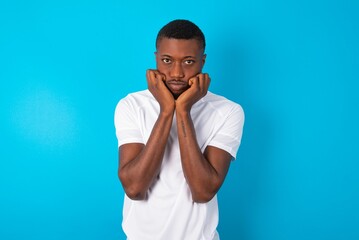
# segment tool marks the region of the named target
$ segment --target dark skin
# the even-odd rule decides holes
[[[146,145],[138,143],[123,144],[119,149],[119,165],[118,174],[127,196],[134,200],[145,200],[147,191],[156,179],[159,174],[167,142],[170,132],[174,114],[176,114],[176,120],[182,166],[184,175],[191,192],[193,201],[200,203],[208,202],[213,198],[220,188],[228,171],[232,156],[224,150],[211,146],[207,146],[203,154],[196,140],[196,132],[190,114],[191,107],[199,100],[206,95],[210,82],[209,74],[201,73],[206,57],[198,40],[194,39],[187,40],[163,38],[158,42],[156,56],[157,70],[147,70],[146,76],[149,90],[158,102],[160,106],[160,113]]]

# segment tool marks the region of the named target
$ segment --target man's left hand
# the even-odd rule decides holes
[[[180,95],[176,101],[176,110],[189,112],[192,106],[199,100],[206,95],[209,87],[210,82],[210,78],[208,74],[206,73],[200,73],[195,76],[189,79],[189,89],[188,89]]]

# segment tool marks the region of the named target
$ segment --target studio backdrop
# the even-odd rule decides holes
[[[117,0],[39,1],[1,0],[0,8],[0,240],[125,240],[121,225],[124,192],[117,177],[118,157],[113,117],[117,102],[131,92],[146,89],[145,69],[155,68],[155,40],[158,30],[169,21],[178,18],[192,20],[204,31],[207,41],[207,61],[203,70],[211,75],[210,91],[223,95],[242,105],[246,115],[243,138],[236,160],[232,162],[227,178],[218,195],[220,212],[219,233],[223,240],[354,240],[359,239],[359,139],[359,73],[359,2],[354,0],[281,1],[247,0],[208,1],[127,1]]]

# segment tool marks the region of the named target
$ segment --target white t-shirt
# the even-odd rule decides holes
[[[219,239],[216,229],[218,224],[218,209],[217,196],[207,203],[199,203],[193,202],[190,190],[184,177],[181,162],[175,115],[165,151],[161,169],[158,177],[148,191],[146,200],[136,201],[132,200],[125,195],[123,213],[123,229],[129,240],[210,240]],[[235,158],[241,140],[244,121],[244,114],[241,106],[223,97],[208,92],[206,96],[193,105],[191,111],[191,117],[195,128],[198,144],[202,152],[210,145],[225,150]],[[118,146],[128,143],[141,143],[146,144],[159,114],[159,104],[148,90],[130,94],[119,102],[115,111],[115,123]]]

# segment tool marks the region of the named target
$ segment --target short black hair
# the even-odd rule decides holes
[[[191,39],[195,39],[199,41],[200,44],[204,52],[206,44],[205,41],[205,37],[203,33],[199,27],[195,24],[188,20],[178,19],[170,22],[161,28],[159,32],[158,33],[156,40],[156,48],[158,48],[158,44],[161,39],[164,38],[183,39],[187,40]]]

